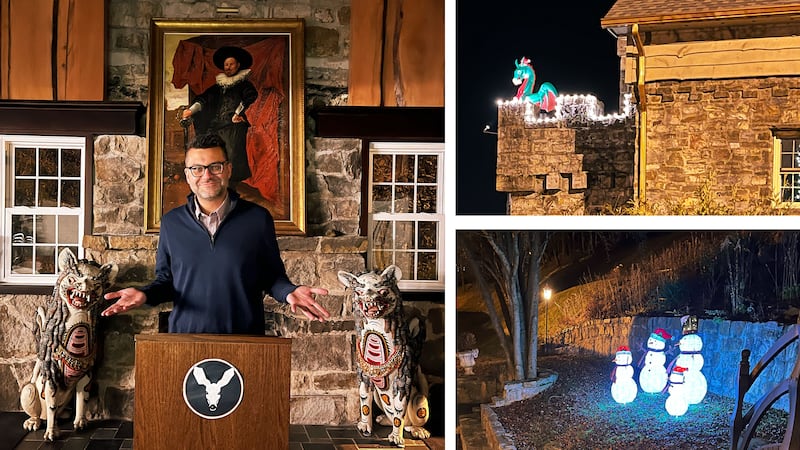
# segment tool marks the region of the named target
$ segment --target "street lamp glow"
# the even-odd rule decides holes
[[[546,351],[549,338],[548,327],[548,309],[549,301],[552,295],[552,291],[549,287],[545,287],[542,292],[543,299],[545,304],[545,353]]]

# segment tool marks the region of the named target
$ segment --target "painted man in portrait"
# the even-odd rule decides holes
[[[197,134],[215,133],[225,141],[228,151],[228,157],[232,167],[232,174],[230,180],[230,187],[235,189],[238,183],[250,177],[252,172],[249,165],[247,153],[247,135],[250,124],[247,115],[247,110],[258,97],[258,91],[248,79],[253,60],[249,52],[239,47],[227,46],[215,50],[213,57],[214,66],[223,71],[216,76],[216,83],[194,98],[194,103],[182,111],[182,120],[192,119]]]

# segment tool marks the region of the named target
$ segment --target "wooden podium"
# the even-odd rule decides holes
[[[212,449],[250,449],[257,448],[286,450],[288,445],[291,349],[291,339],[255,336],[193,334],[140,334],[135,337],[135,375],[134,448],[143,450]]]

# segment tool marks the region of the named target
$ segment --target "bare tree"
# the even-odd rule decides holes
[[[509,373],[514,380],[532,379],[538,375],[537,363],[538,353],[538,316],[540,265],[549,237],[549,233],[532,231],[460,231],[458,235],[458,244],[466,254],[468,265],[479,286],[493,326],[499,338],[509,365]]]

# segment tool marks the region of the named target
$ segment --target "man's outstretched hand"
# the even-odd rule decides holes
[[[330,317],[330,313],[323,307],[317,303],[313,296],[314,294],[319,295],[327,295],[329,290],[322,288],[317,288],[306,286],[298,286],[294,291],[287,296],[287,302],[291,307],[292,313],[297,313],[298,308],[309,320],[315,320],[324,321]]]
[[[106,293],[103,297],[107,300],[117,300],[116,302],[104,310],[101,314],[103,316],[110,316],[136,308],[144,304],[146,300],[146,294],[143,292],[135,288],[126,288],[118,291]]]

